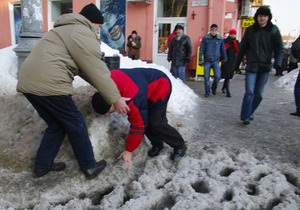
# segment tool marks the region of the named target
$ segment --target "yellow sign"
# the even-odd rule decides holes
[[[242,27],[245,28],[246,28],[254,24],[255,20],[254,22],[254,17],[252,16],[246,19],[243,19],[242,22]]]

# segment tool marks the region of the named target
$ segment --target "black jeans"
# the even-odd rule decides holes
[[[152,145],[158,147],[163,146],[164,142],[170,146],[174,148],[179,148],[183,146],[185,144],[183,139],[179,132],[173,127],[168,124],[168,121],[166,115],[166,105],[158,109],[149,110],[148,115],[149,119],[147,128],[145,134],[150,141]]]
[[[42,119],[46,122],[48,126],[45,132],[37,153],[35,163],[36,167],[48,169],[52,167],[55,158],[63,141],[66,134],[68,135],[71,145],[81,169],[86,170],[94,167],[96,162],[94,156],[93,149],[89,138],[87,128],[82,113],[78,109],[71,96],[38,96],[31,94],[24,94],[29,101],[37,111]]]

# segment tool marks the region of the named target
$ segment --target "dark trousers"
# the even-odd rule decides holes
[[[157,109],[153,110],[149,110],[149,120],[147,128],[145,134],[150,141],[152,145],[152,146],[156,146],[158,147],[163,146],[164,142],[170,146],[174,148],[178,148],[182,147],[185,143],[182,137],[176,129],[168,124],[168,121],[166,115],[166,105]]]
[[[299,71],[296,82],[294,88],[294,94],[295,98],[296,110],[299,114],[300,112],[300,69]]]
[[[79,165],[82,170],[86,170],[94,167],[96,163],[91,143],[89,138],[87,128],[82,113],[78,109],[71,96],[38,96],[31,94],[24,94],[29,101],[37,111],[42,119],[46,122],[48,126],[45,131],[43,138],[37,152],[35,163],[35,167],[46,168],[51,168],[55,158],[64,139],[67,133],[71,145]]]

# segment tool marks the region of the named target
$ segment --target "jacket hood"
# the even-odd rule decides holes
[[[259,26],[257,18],[258,18],[258,15],[264,15],[269,16],[269,18],[266,26],[265,29],[270,31],[272,29],[273,23],[271,22],[272,18],[272,14],[271,11],[268,6],[260,6],[257,10],[254,17],[255,22],[254,24],[254,28],[257,30],[261,29],[260,28],[260,26]]]
[[[268,9],[270,8],[266,6],[262,6],[258,8],[256,12],[254,17],[255,23],[257,23],[257,19],[258,15],[264,15],[269,16],[268,24],[270,21],[271,23],[272,18],[272,14],[270,9]]]

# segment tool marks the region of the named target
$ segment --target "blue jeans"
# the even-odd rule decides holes
[[[185,66],[173,66],[173,76],[176,78],[180,78],[184,83],[185,81]]]
[[[298,75],[294,88],[295,103],[296,105],[296,112],[300,113],[300,69]]]
[[[94,156],[93,149],[88,135],[88,131],[82,114],[78,109],[71,96],[38,96],[31,94],[24,94],[39,114],[42,119],[46,122],[48,126],[45,131],[43,138],[37,152],[35,163],[35,167],[48,169],[52,167],[55,158],[66,135],[67,134],[76,158],[81,169],[84,170],[90,169],[94,167],[96,163]]]
[[[246,71],[245,92],[242,104],[240,120],[249,120],[259,105],[262,100],[262,96],[265,85],[268,79],[269,73],[270,72],[256,73]]]
[[[214,74],[214,80],[211,88],[212,90],[216,90],[217,88],[217,86],[221,76],[221,70],[219,64],[219,62],[215,61],[217,62],[204,62],[204,79],[205,95],[210,95],[210,70],[212,67]]]

